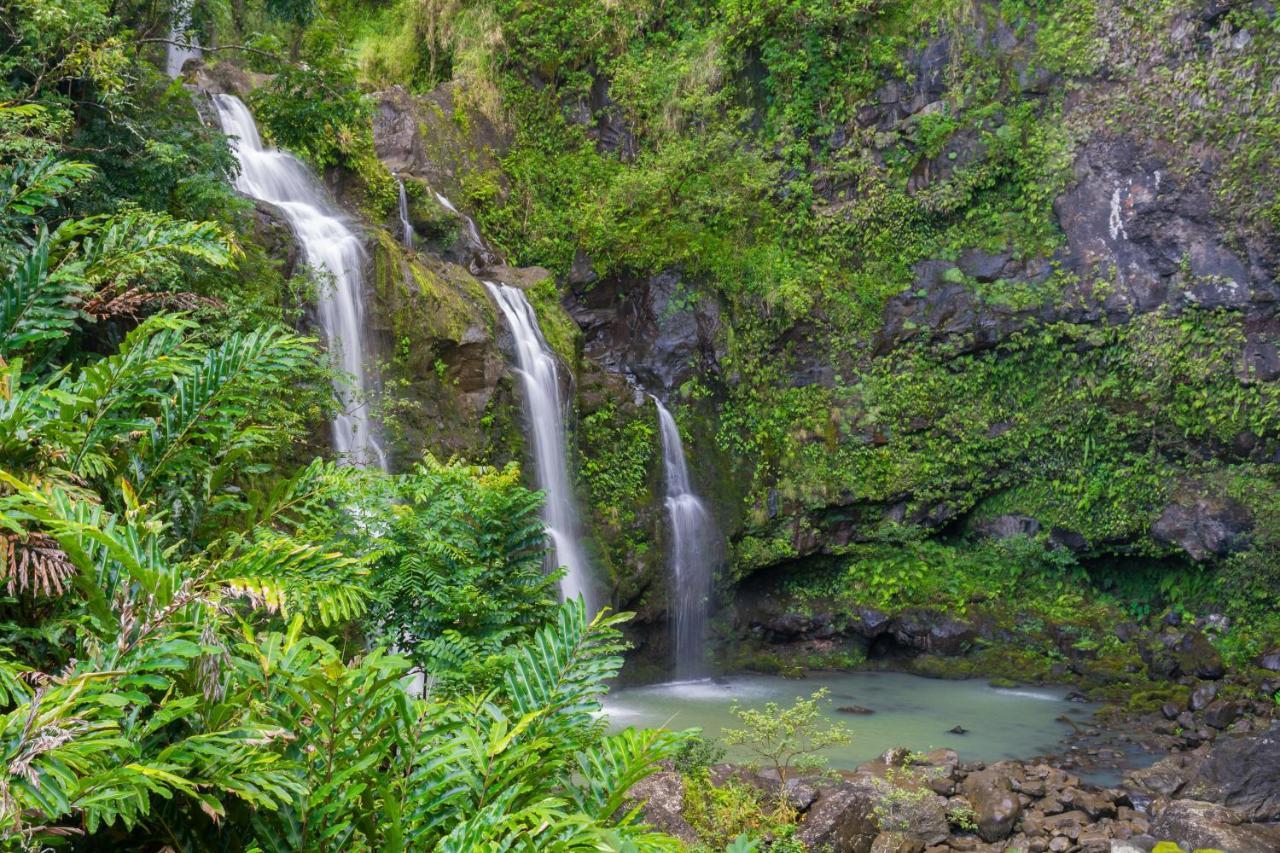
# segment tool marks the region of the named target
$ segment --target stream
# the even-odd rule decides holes
[[[891,672],[822,673],[798,680],[766,675],[745,675],[616,689],[606,698],[604,711],[613,728],[634,727],[702,728],[704,736],[718,737],[723,729],[740,726],[729,710],[736,700],[742,707],[761,708],[770,700],[783,707],[824,687],[831,692],[824,706],[827,718],[844,724],[853,734],[851,743],[825,752],[831,768],[850,770],[895,746],[921,751],[944,747],[956,750],[962,760],[991,762],[1003,759],[1024,759],[1061,750],[1061,741],[1074,733],[1070,725],[1057,719],[1063,715],[1080,725],[1087,724],[1097,705],[1064,700],[1069,689],[1060,687],[993,688],[984,680],[941,680]],[[861,706],[874,712],[859,715],[837,712],[837,707]],[[747,761],[751,755],[731,747],[726,758],[731,761]],[[957,725],[967,730],[966,735],[948,732]]]

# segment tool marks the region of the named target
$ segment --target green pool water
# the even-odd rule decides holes
[[[1096,706],[1065,700],[1068,688],[994,688],[982,680],[938,680],[897,673],[821,673],[802,679],[749,675],[625,688],[611,692],[604,706],[612,728],[636,727],[701,728],[708,737],[739,724],[729,710],[736,701],[744,707],[761,707],[770,700],[784,706],[825,686],[831,693],[825,707],[828,716],[845,724],[853,733],[852,743],[826,753],[832,768],[849,770],[895,746],[922,751],[942,747],[954,748],[964,760],[994,761],[1009,758],[1027,758],[1057,751],[1074,730],[1060,716],[1085,724]],[[838,712],[837,707],[855,705],[871,709],[875,713],[856,716]],[[746,760],[748,754],[729,750],[729,760]],[[947,732],[956,725],[968,730],[964,735]]]

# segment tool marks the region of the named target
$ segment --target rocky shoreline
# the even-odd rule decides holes
[[[1126,683],[1097,678],[1088,656],[1069,659],[1062,672],[1104,705],[1089,723],[1078,726],[1057,755],[989,763],[964,761],[950,748],[920,754],[896,748],[852,771],[796,776],[781,783],[776,774],[726,763],[706,770],[712,786],[748,785],[777,806],[781,795],[795,818],[794,839],[810,850],[838,853],[929,853],[1018,850],[1028,853],[1085,853],[1150,851],[1163,841],[1162,853],[1207,849],[1238,853],[1274,853],[1280,845],[1280,650],[1266,654],[1239,670],[1229,670],[1205,633],[1214,630],[1212,616],[1184,623],[1166,615],[1143,627],[1122,624],[1115,632],[1134,653],[1136,671]],[[859,611],[856,618],[775,616],[755,629],[776,643],[805,649],[844,634],[869,645],[882,635],[930,660],[963,655],[983,629],[948,618],[935,623],[914,612],[901,618]],[[672,767],[641,782],[631,793],[647,822],[692,844],[698,833],[684,816],[685,779]]]
[[[793,777],[780,784],[776,773],[727,764],[710,767],[710,782],[717,787],[733,784],[753,786],[769,798],[783,796],[798,818],[794,839],[810,850],[838,853],[932,853],[1018,850],[1030,853],[1086,853],[1151,851],[1161,842],[1171,842],[1186,850],[1214,849],[1234,853],[1270,853],[1280,849],[1280,721],[1267,714],[1238,719],[1226,732],[1214,728],[1206,711],[1189,711],[1208,736],[1192,750],[1174,746],[1166,757],[1147,767],[1127,773],[1119,784],[1103,787],[1082,779],[1081,769],[1096,771],[1119,753],[1104,742],[1168,739],[1161,719],[1147,716],[1087,731],[1060,756],[990,763],[961,761],[954,750],[942,749],[920,754],[896,748],[852,771]],[[646,822],[692,844],[698,836],[684,816],[684,779],[672,768],[641,781],[630,793]]]

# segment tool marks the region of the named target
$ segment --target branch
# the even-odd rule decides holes
[[[156,43],[168,44],[185,49],[192,49],[204,52],[217,52],[227,50],[236,50],[254,54],[280,62],[285,61],[280,55],[245,45],[231,45],[207,46],[164,37],[148,37],[134,40],[139,44]]]

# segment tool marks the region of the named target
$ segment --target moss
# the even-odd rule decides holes
[[[526,295],[535,311],[543,334],[549,346],[566,364],[572,367],[579,363],[582,333],[577,325],[559,303],[559,293],[554,279],[548,275],[526,290]]]

